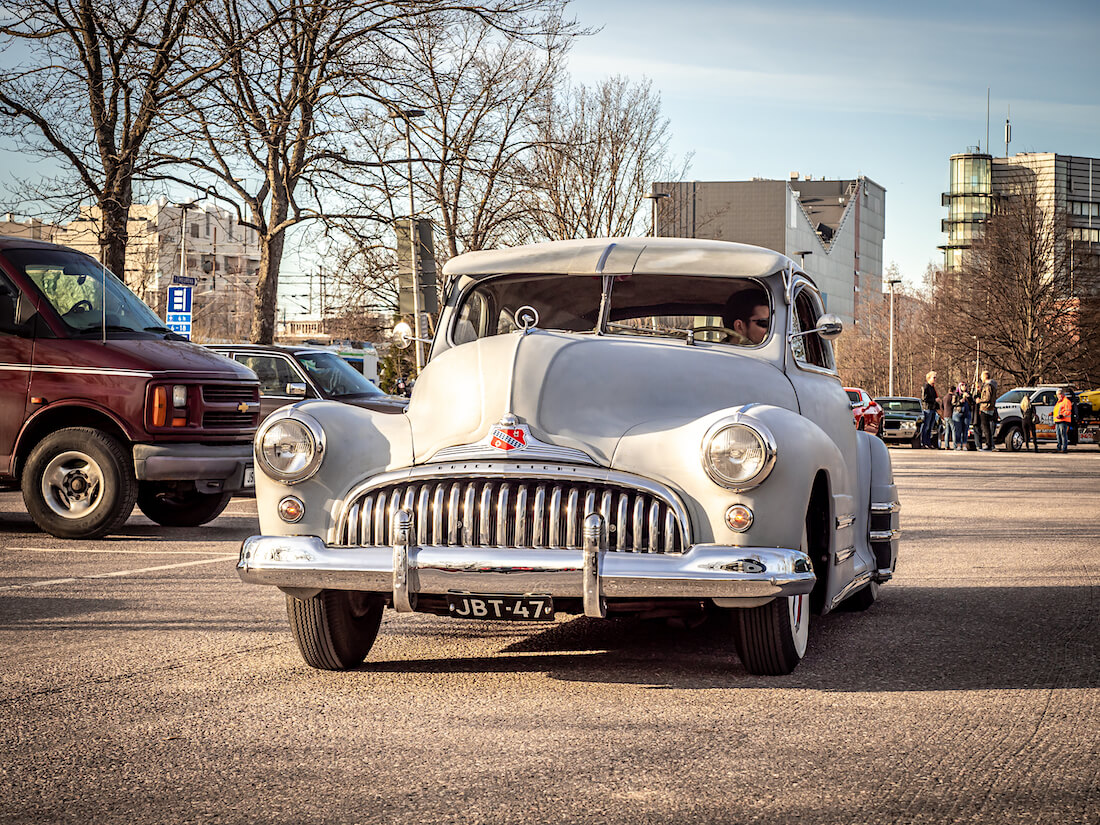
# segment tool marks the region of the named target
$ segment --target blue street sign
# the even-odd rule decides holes
[[[188,286],[168,286],[168,307],[166,311],[176,313],[191,313],[192,309],[192,287]]]

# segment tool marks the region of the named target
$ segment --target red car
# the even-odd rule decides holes
[[[866,391],[858,388],[845,387],[845,391],[849,397],[854,417],[854,422],[857,429],[878,435],[884,414],[882,407],[870,397]]]

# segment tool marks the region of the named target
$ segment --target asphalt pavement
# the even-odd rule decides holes
[[[891,448],[903,509],[899,571],[869,612],[840,612],[814,620],[806,660],[787,678],[748,676],[720,626],[681,628],[654,621],[563,616],[548,626],[387,613],[369,661],[353,673],[327,673],[306,667],[288,633],[282,596],[274,589],[242,585],[234,570],[239,541],[256,530],[254,502],[238,498],[216,522],[196,529],[160,529],[136,512],[119,534],[91,542],[61,542],[35,530],[15,492],[0,495],[0,823],[735,823],[1100,823],[1100,449],[1080,447],[1065,455],[924,451]]]

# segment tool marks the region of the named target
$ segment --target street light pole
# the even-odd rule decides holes
[[[980,339],[975,334],[973,337],[976,342],[976,352],[975,375],[975,379],[974,386],[977,387],[980,379]]]
[[[889,327],[889,382],[888,395],[894,397],[894,299],[895,285],[900,283],[900,279],[893,279],[887,281],[890,288]]]
[[[652,206],[652,217],[651,234],[654,238],[658,236],[657,220],[658,214],[658,201],[671,196],[671,194],[666,192],[654,192],[643,195],[644,198],[651,200]]]

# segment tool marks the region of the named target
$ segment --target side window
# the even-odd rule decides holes
[[[801,363],[830,370],[834,368],[831,344],[814,333],[809,333],[794,339],[791,344],[794,357]],[[796,295],[793,310],[792,331],[797,333],[815,328],[822,313],[819,303],[811,290],[803,288]]]
[[[482,336],[485,326],[486,300],[483,295],[474,292],[463,304],[453,330],[453,341],[455,345],[471,342]]]
[[[301,382],[301,377],[295,374],[286,360],[277,356],[237,354],[235,359],[256,373],[260,381],[262,395],[273,396],[286,396],[286,383]]]
[[[0,335],[12,335],[29,338],[34,336],[34,318],[37,313],[29,298],[0,272]]]
[[[1052,406],[1056,403],[1056,394],[1052,391],[1044,391],[1034,401],[1035,405]]]

